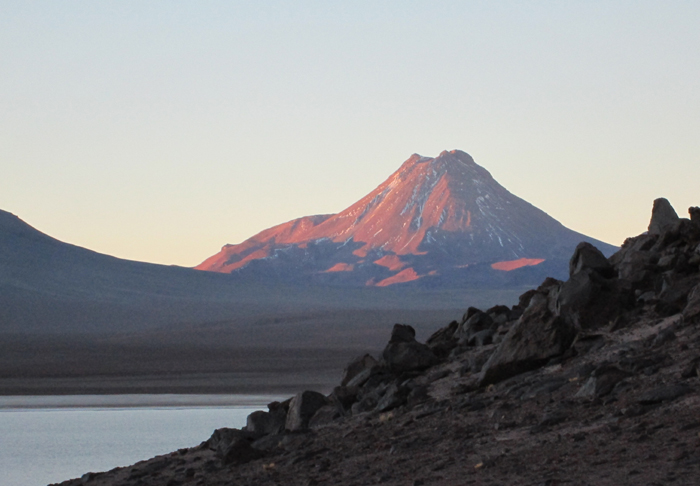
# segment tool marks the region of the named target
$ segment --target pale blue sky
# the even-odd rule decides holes
[[[65,241],[124,258],[189,266],[199,263],[226,243],[237,243],[265,228],[300,216],[341,211],[378,185],[414,152],[433,157],[445,149],[464,149],[510,191],[536,205],[571,228],[614,244],[645,230],[654,197],[667,196],[682,216],[690,205],[700,205],[700,1],[441,2],[437,1],[250,2],[0,1],[0,209],[13,212],[38,229]]]

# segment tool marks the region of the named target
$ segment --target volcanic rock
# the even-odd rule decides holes
[[[694,222],[700,223],[700,207],[691,207],[690,206],[689,211],[690,220]]]
[[[286,412],[281,407],[269,412],[261,411],[257,411],[250,414],[247,418],[246,431],[259,435],[277,434],[282,432],[284,430],[286,422]]]
[[[216,455],[225,465],[232,464],[242,464],[259,458],[263,456],[263,452],[253,448],[251,445],[253,434],[248,432],[235,429],[224,428],[215,430],[208,442],[208,447],[215,451]]]
[[[438,358],[428,346],[418,342],[414,339],[415,331],[411,326],[396,324],[392,332],[391,339],[385,348],[382,354],[383,360],[392,372],[396,373],[400,373],[408,371],[420,371],[437,364]]]
[[[316,412],[322,407],[328,404],[328,401],[323,394],[313,391],[305,391],[297,394],[291,401],[287,415],[285,428],[290,431],[300,431],[308,428],[309,422]]]
[[[498,382],[520,373],[537,368],[552,358],[563,354],[573,342],[576,335],[575,327],[562,317],[553,313],[550,307],[550,294],[540,294],[532,298],[530,304],[523,315],[507,334],[502,342],[484,366],[480,382],[482,386]]]
[[[344,386],[364,370],[372,369],[371,368],[378,365],[378,362],[370,354],[366,354],[350,362],[345,370],[341,381],[341,385]]]
[[[663,198],[659,198],[654,201],[652,212],[651,220],[648,227],[649,234],[661,234],[680,218],[667,199]]]
[[[581,242],[576,248],[569,264],[569,276],[572,277],[585,269],[590,269],[606,278],[610,278],[614,276],[615,272],[613,268],[601,251],[591,244],[587,242]]]

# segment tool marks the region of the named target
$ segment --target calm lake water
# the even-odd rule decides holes
[[[217,427],[243,427],[248,414],[255,410],[265,409],[268,402],[287,397],[238,395],[122,395],[118,396],[45,397],[0,397],[0,484],[4,486],[42,486],[82,476],[86,472],[105,471],[182,448],[195,446],[207,439]]]

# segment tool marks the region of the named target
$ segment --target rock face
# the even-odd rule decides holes
[[[391,371],[397,373],[423,370],[437,363],[438,359],[429,347],[425,344],[419,343],[415,340],[415,331],[411,326],[396,324],[392,332],[391,338],[382,355],[384,361]]]
[[[570,261],[568,281],[547,278],[538,288],[525,292],[514,307],[496,306],[484,311],[470,307],[460,322],[454,321],[434,333],[424,345],[416,341],[414,328],[396,323],[380,360],[364,354],[347,366],[341,385],[328,396],[307,390],[284,402],[270,404],[268,412],[251,413],[245,430],[219,429],[200,446],[104,473],[90,473],[65,485],[168,485],[193,483],[221,486],[230,484],[232,476],[242,484],[476,484],[521,484],[697,484],[700,470],[700,266],[700,224],[685,218],[671,222],[663,203],[655,203],[652,221],[661,232],[628,239],[618,253],[607,260],[591,245],[578,245]]]
[[[316,412],[324,406],[328,404],[326,397],[320,393],[313,391],[305,391],[299,393],[291,400],[286,419],[286,429],[290,431],[298,431],[308,428],[309,422]]]
[[[602,252],[588,242],[582,242],[576,248],[569,264],[569,276],[571,277],[585,270],[592,270],[603,277],[610,278],[614,276],[615,272],[613,267],[608,261]]]
[[[366,354],[351,362],[345,369],[343,377],[341,381],[341,386],[345,386],[358,375],[366,370],[369,370],[379,364],[370,354]]]
[[[660,234],[676,222],[679,218],[676,212],[666,198],[659,198],[654,201],[651,220],[648,227],[649,234]]]
[[[252,435],[243,431],[235,429],[217,429],[212,436],[207,442],[210,449],[215,451],[216,455],[224,465],[235,464],[243,464],[259,458],[264,455],[261,451],[252,447]]]
[[[551,310],[556,287],[550,287],[533,298],[525,312],[506,335],[503,341],[485,364],[480,383],[483,386],[498,382],[515,375],[540,367],[552,358],[563,354],[573,342],[576,335],[576,328],[565,319]]]
[[[338,214],[303,217],[268,229],[239,244],[224,246],[221,251],[195,268],[202,270],[234,274],[240,278],[251,277],[293,282],[298,280],[358,286],[385,286],[411,282],[434,286],[485,285],[496,281],[501,288],[512,278],[515,285],[522,285],[524,278],[537,282],[544,276],[536,267],[541,265],[564,275],[568,258],[578,242],[589,241],[608,255],[615,251],[614,247],[569,230],[543,212],[507,191],[465,152],[454,150],[432,158],[413,154],[399,169],[367,196]],[[522,277],[504,275],[514,270]]]
[[[276,402],[269,404],[269,412],[259,411],[254,412],[247,417],[247,422],[245,430],[256,435],[265,435],[281,433],[285,429],[287,418],[288,406],[286,407]]]

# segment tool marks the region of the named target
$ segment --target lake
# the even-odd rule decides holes
[[[0,397],[0,483],[4,486],[42,486],[81,476],[87,472],[105,471],[182,448],[195,446],[207,439],[216,428],[244,426],[247,415],[255,410],[266,409],[266,403],[288,397],[259,395],[93,395],[80,396]]]

